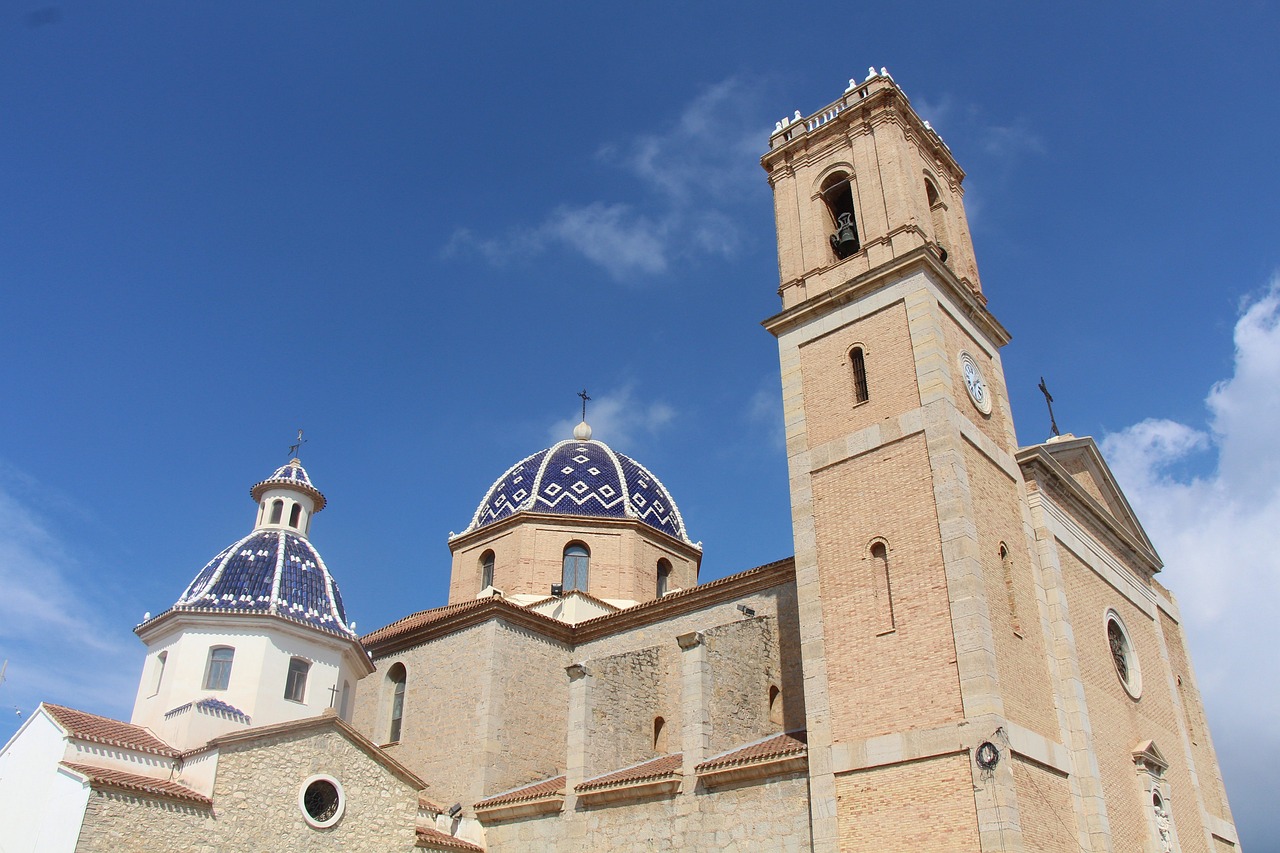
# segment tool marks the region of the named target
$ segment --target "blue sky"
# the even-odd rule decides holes
[[[488,485],[518,459],[568,434],[583,386],[592,393],[595,435],[650,467],[675,494],[693,538],[705,542],[704,580],[791,554],[775,345],[758,323],[779,309],[771,198],[758,162],[775,119],[825,106],[870,65],[886,66],[968,171],[966,202],[989,306],[1015,337],[1003,355],[1022,443],[1048,436],[1038,377],[1048,379],[1062,429],[1102,439],[1168,566],[1161,579],[1180,595],[1242,839],[1253,850],[1280,850],[1266,795],[1280,752],[1277,629],[1265,606],[1280,589],[1280,462],[1269,440],[1279,421],[1277,118],[1280,16],[1273,3],[1149,4],[841,6],[837,4],[667,3],[558,5],[133,3],[6,6],[0,21],[0,519],[0,654],[9,659],[0,739],[42,698],[127,718],[142,653],[131,626],[168,606],[206,560],[253,524],[248,487],[283,462],[295,429],[306,428],[302,460],[331,502],[312,531],[362,632],[446,599],[449,532],[463,529]]]

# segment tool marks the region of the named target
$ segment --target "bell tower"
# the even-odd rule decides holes
[[[762,163],[774,192],[782,311],[764,322],[779,344],[793,522],[808,733],[814,850],[1023,850],[1018,808],[1024,793],[1012,771],[1011,739],[1026,751],[1049,750],[1061,738],[1037,596],[1033,530],[1015,454],[1017,446],[999,352],[1010,336],[986,307],[963,205],[963,172],[940,136],[914,112],[903,92],[882,68],[813,115],[778,122]]]

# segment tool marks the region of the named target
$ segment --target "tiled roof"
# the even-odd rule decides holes
[[[258,529],[221,551],[203,567],[171,609],[207,612],[276,614],[353,638],[354,634],[348,626],[340,592],[325,563],[309,540],[297,533],[278,529]]]
[[[416,847],[422,848],[452,850],[473,851],[483,853],[483,848],[432,828],[418,827]]]
[[[157,779],[117,770],[64,761],[60,765],[87,777],[92,785],[136,792],[211,806],[211,799],[191,789],[170,781]]]
[[[699,773],[776,758],[807,753],[806,734],[802,731],[773,736],[721,754],[697,765],[695,772]]]
[[[585,781],[575,787],[575,791],[587,791],[607,787],[656,779],[677,773],[681,770],[683,760],[682,753],[667,755]]]
[[[360,640],[366,646],[384,641],[413,631],[417,629],[461,612],[482,607],[489,603],[491,599],[477,599],[423,611],[419,611],[362,636]]]
[[[269,477],[253,486],[250,493],[255,502],[260,500],[262,494],[270,488],[276,486],[291,486],[309,495],[315,503],[314,512],[322,511],[327,502],[325,496],[315,487],[306,471],[302,466],[299,460],[295,458],[279,468]]]
[[[436,813],[442,813],[444,809],[427,797],[425,793],[419,792],[418,805],[420,810],[432,811]]]
[[[175,758],[180,753],[143,727],[62,706],[45,703],[43,707],[73,738]]]
[[[495,795],[475,803],[475,809],[482,809],[528,801],[563,794],[565,788],[566,778],[563,774],[556,777],[537,782],[509,791]]]
[[[643,466],[599,441],[575,440],[561,442],[520,461],[505,472],[485,495],[466,532],[472,531],[522,511],[578,516],[635,519],[691,545],[678,509],[664,485]]]
[[[251,716],[223,701],[213,697],[207,697],[200,700],[186,703],[165,713],[165,718],[167,719],[193,708],[193,707],[236,719],[247,724],[251,722]]]

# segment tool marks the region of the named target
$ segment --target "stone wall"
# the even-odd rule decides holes
[[[489,851],[545,851],[549,853],[574,853],[586,850],[645,853],[652,851],[716,850],[726,853],[756,853],[763,850],[796,853],[811,850],[808,823],[807,779],[802,773],[763,782],[728,787],[711,791],[681,792],[673,797],[592,807],[581,807],[574,812],[492,823],[486,827],[486,844]]]
[[[769,720],[769,687],[781,685],[776,618],[758,615],[708,630],[704,638],[711,681],[709,715],[711,723],[709,753],[713,755],[779,731],[780,725]]]
[[[143,853],[239,851],[274,853],[283,850],[379,851],[414,850],[418,792],[334,730],[274,736],[260,740],[224,745],[220,753],[212,809],[181,805],[112,792],[94,792],[88,805],[77,853],[136,851]],[[347,798],[344,815],[333,828],[314,830],[305,820],[299,806],[299,793],[305,780],[317,773],[329,774],[340,782]]]

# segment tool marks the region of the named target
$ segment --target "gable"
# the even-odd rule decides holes
[[[1089,437],[1078,438],[1068,434],[1037,445],[1021,449],[1018,453],[1019,464],[1026,470],[1040,467],[1069,492],[1074,499],[1075,507],[1067,507],[1077,514],[1083,513],[1092,516],[1092,520],[1109,528],[1123,539],[1145,552],[1157,572],[1162,564],[1155,549],[1093,439]]]

